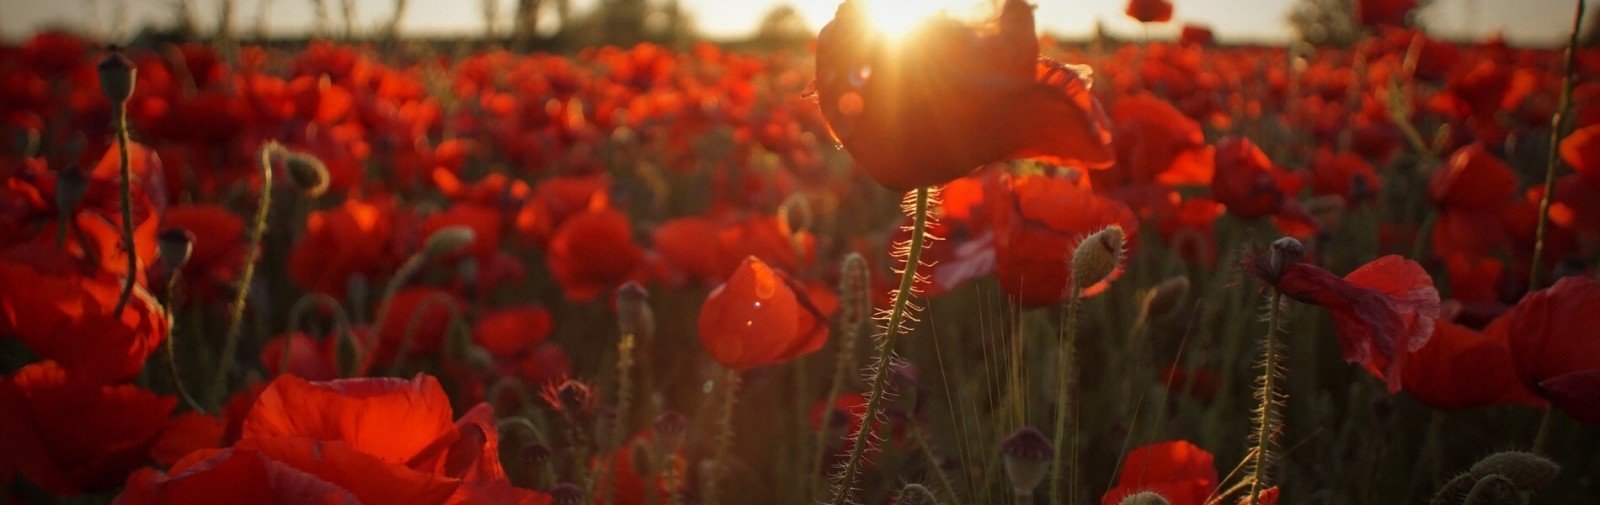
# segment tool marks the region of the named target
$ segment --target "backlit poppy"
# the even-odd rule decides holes
[[[1447,321],[1436,321],[1432,335],[1425,345],[1412,354],[1402,369],[1403,380],[1406,390],[1424,404],[1443,409],[1455,409],[1495,405],[1543,406],[1544,402],[1526,389],[1519,379],[1504,335],[1482,333]]]
[[[1116,486],[1106,492],[1101,499],[1101,505],[1117,505],[1127,496],[1145,491],[1153,492],[1162,496],[1172,505],[1203,505],[1218,484],[1218,475],[1214,465],[1213,455],[1189,442],[1180,440],[1152,444],[1139,447],[1128,453],[1119,474]]]
[[[163,228],[181,228],[194,234],[192,253],[184,268],[184,278],[191,287],[189,296],[201,299],[209,299],[231,293],[230,287],[243,265],[249,247],[244,241],[245,226],[241,217],[221,207],[210,205],[179,205],[167,209],[162,222]]]
[[[1071,278],[1070,255],[1082,237],[1111,225],[1121,226],[1128,244],[1136,243],[1138,223],[1132,211],[1124,203],[1099,196],[1062,178],[1042,176],[1026,176],[1007,180],[1005,185],[990,201],[994,223],[994,243],[998,272],[1002,288],[1024,306],[1041,306],[1057,302],[1064,297]],[[1093,296],[1104,290],[1109,282],[1122,274],[1119,267],[1103,282],[1084,289],[1083,296]]]
[[[1213,197],[1227,207],[1228,212],[1245,219],[1253,219],[1271,216],[1284,212],[1300,189],[1303,181],[1294,174],[1288,173],[1270,160],[1264,152],[1248,139],[1240,137],[1231,137],[1221,141],[1215,148],[1215,174],[1211,184]]]
[[[164,310],[142,286],[136,286],[121,316],[113,316],[123,285],[122,278],[79,261],[51,246],[27,244],[0,252],[0,334],[15,337],[41,357],[52,360],[78,378],[109,383],[122,381],[134,376],[167,335],[169,324]]]
[[[45,361],[28,365],[0,382],[0,434],[0,470],[18,473],[29,482],[51,493],[69,495],[113,489],[144,462],[176,403],[176,398],[160,396],[132,385],[106,385],[77,376],[53,362]]]
[[[352,276],[359,274],[371,281],[390,270],[397,261],[395,209],[392,203],[376,199],[369,201],[351,198],[336,207],[312,212],[307,218],[304,233],[290,251],[289,273],[298,285],[307,290],[333,295],[343,295]]]
[[[701,308],[698,324],[701,343],[716,361],[729,368],[739,370],[783,362],[819,350],[828,338],[827,321],[806,295],[804,290],[795,285],[785,274],[770,267],[759,259],[748,257],[733,273],[726,282],[711,292]]]
[[[902,189],[940,184],[959,178],[987,163],[1014,158],[1044,158],[1058,164],[1088,168],[1107,168],[1114,160],[1105,116],[1090,93],[1086,71],[1041,58],[1031,6],[1019,0],[1006,0],[993,21],[980,26],[970,26],[946,17],[936,18],[897,41],[877,31],[859,1],[845,1],[818,36],[815,84],[819,106],[833,133],[866,173],[889,188]]]
[[[1486,333],[1509,339],[1510,352],[1515,362],[1517,376],[1523,385],[1578,419],[1588,423],[1600,425],[1600,310],[1600,281],[1586,276],[1564,277],[1549,288],[1532,292],[1487,329]]]
[[[1119,98],[1111,107],[1111,117],[1116,126],[1117,170],[1094,173],[1097,182],[1103,177],[1120,176],[1133,183],[1146,184],[1157,183],[1167,185],[1209,185],[1214,173],[1214,151],[1206,142],[1200,125],[1167,102],[1148,94],[1139,94]]]
[[[567,298],[574,301],[592,301],[637,275],[643,260],[643,252],[632,238],[631,224],[626,216],[613,209],[601,207],[579,213],[569,218],[558,227],[550,241],[547,261],[550,271],[562,288]]]

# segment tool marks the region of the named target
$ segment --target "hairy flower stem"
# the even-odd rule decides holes
[[[1058,345],[1057,388],[1054,444],[1057,449],[1052,461],[1050,474],[1052,478],[1050,500],[1053,505],[1058,505],[1063,502],[1062,488],[1070,488],[1074,482],[1067,478],[1062,466],[1068,452],[1067,422],[1071,408],[1069,402],[1077,400],[1071,389],[1074,387],[1075,363],[1074,349],[1077,332],[1077,316],[1081,302],[1080,290],[1073,286],[1069,286],[1069,295],[1065,310],[1064,335]],[[1077,466],[1075,460],[1070,471],[1076,472]]]
[[[627,434],[626,421],[632,400],[632,369],[634,364],[633,353],[635,342],[634,335],[630,333],[622,335],[617,345],[618,359],[616,365],[617,381],[617,394],[615,408],[615,418],[612,424],[608,449],[612,455],[606,458],[607,464],[599,471],[611,477],[609,483],[602,492],[603,496],[601,503],[608,504],[613,502],[616,485],[614,470],[616,454],[621,451]]]
[[[1562,88],[1557,105],[1551,120],[1550,142],[1547,156],[1542,198],[1540,202],[1535,241],[1530,272],[1528,291],[1538,290],[1543,281],[1541,268],[1544,255],[1552,196],[1555,191],[1556,174],[1559,163],[1559,150],[1567,111],[1571,106],[1574,83],[1574,69],[1581,28],[1581,24],[1585,10],[1585,0],[1577,0],[1573,24],[1565,54]]]
[[[1263,350],[1263,362],[1260,387],[1260,402],[1258,408],[1254,445],[1251,456],[1254,460],[1251,479],[1250,505],[1260,504],[1260,495],[1265,488],[1264,476],[1271,461],[1270,450],[1274,439],[1277,422],[1275,410],[1277,403],[1275,386],[1279,367],[1280,367],[1276,336],[1279,331],[1279,320],[1281,316],[1282,293],[1274,288],[1270,297],[1267,319],[1268,329],[1262,342]]]
[[[723,476],[733,436],[732,418],[739,378],[738,371],[730,369],[726,373],[722,384],[723,392],[719,407],[717,428],[718,432],[714,442],[714,449],[710,475],[706,478],[703,503],[713,505],[719,504],[719,484]]]
[[[119,154],[121,181],[121,205],[123,245],[127,259],[127,270],[124,284],[113,313],[115,317],[120,318],[131,296],[138,274],[138,264],[137,251],[134,239],[134,229],[132,213],[132,178],[126,101],[114,101],[113,106],[116,119],[116,135]]]
[[[930,435],[920,422],[911,422],[911,428],[919,449],[927,460],[930,470],[937,478],[943,492],[948,496],[952,497],[956,496],[956,488],[948,475],[940,466],[939,458],[930,441]]]
[[[164,303],[165,307],[165,316],[167,320],[168,333],[165,344],[166,359],[170,375],[176,390],[192,411],[200,413],[206,412],[188,391],[183,380],[175,353],[176,321],[173,313],[176,306],[173,296],[178,281],[181,277],[181,269],[177,269],[170,274],[165,287]]]
[[[840,281],[840,291],[842,298],[840,319],[841,340],[829,391],[824,399],[824,410],[818,419],[820,424],[810,465],[807,470],[812,473],[813,496],[820,496],[821,487],[825,480],[822,475],[824,458],[827,451],[827,439],[831,433],[827,428],[836,411],[836,401],[856,364],[856,348],[867,317],[871,310],[869,293],[870,279],[861,255],[853,253],[845,258]]]
[[[1543,414],[1530,452],[1538,454],[1545,454],[1549,438],[1549,433],[1554,423],[1553,409],[1547,408]]]
[[[246,301],[259,258],[261,246],[264,236],[271,202],[272,182],[272,159],[283,152],[283,147],[274,142],[263,146],[260,153],[260,160],[262,180],[260,195],[251,230],[246,257],[232,304],[222,352],[210,391],[218,401],[225,396],[225,382],[236,353]]]
[[[911,235],[900,282],[894,295],[893,302],[874,364],[872,383],[862,421],[856,433],[848,439],[853,440],[849,457],[840,476],[839,485],[831,503],[835,505],[842,505],[849,501],[867,446],[871,444],[877,418],[881,410],[895,344],[904,320],[908,315],[908,305],[915,281],[926,234],[930,196],[930,188],[917,188],[911,213],[913,220]]]

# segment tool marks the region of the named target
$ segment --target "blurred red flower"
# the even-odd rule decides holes
[[[1416,8],[1418,4],[1417,0],[1357,0],[1356,11],[1357,21],[1368,26],[1387,26],[1402,27],[1406,26],[1410,12]]]
[[[1179,42],[1182,45],[1207,47],[1215,45],[1215,36],[1212,30],[1206,26],[1191,24],[1185,24],[1180,31]]]
[[[1396,255],[1385,256],[1364,265],[1342,278],[1316,266],[1296,261],[1281,268],[1281,275],[1275,278],[1264,257],[1252,254],[1243,262],[1246,270],[1270,283],[1284,294],[1299,301],[1324,307],[1332,317],[1338,341],[1347,361],[1361,364],[1374,374],[1385,379],[1391,393],[1402,389],[1405,364],[1409,356],[1424,346],[1433,332],[1433,326],[1440,313],[1440,299],[1431,277],[1415,262]]]
[[[1170,21],[1173,15],[1173,5],[1165,0],[1129,0],[1125,13],[1130,17],[1142,23],[1158,23]]]
[[[231,293],[233,283],[243,265],[249,247],[243,240],[245,228],[243,220],[237,215],[219,206],[211,205],[179,205],[167,209],[162,224],[162,228],[181,228],[194,234],[191,254],[183,270],[190,297],[201,300],[206,300]]]
[[[160,396],[132,385],[105,385],[96,380],[79,376],[51,361],[43,361],[26,366],[0,382],[0,448],[0,480],[9,480],[13,471],[39,487],[54,494],[69,495],[113,489],[146,460],[150,449],[166,424],[168,414],[176,403],[176,398]]]
[[[1545,402],[1532,394],[1519,380],[1504,334],[1486,334],[1446,321],[1436,321],[1433,332],[1426,344],[1411,355],[1402,370],[1403,382],[1407,391],[1422,403],[1441,409],[1456,409],[1496,405],[1544,406]]]
[[[1507,338],[1516,367],[1516,374],[1522,384],[1581,421],[1600,426],[1600,309],[1600,282],[1587,276],[1564,277],[1551,287],[1530,293],[1485,331],[1496,338]]]
[[[716,361],[729,368],[740,371],[755,367],[780,363],[819,350],[828,338],[827,320],[812,303],[806,293],[783,273],[773,269],[757,258],[748,257],[725,282],[710,293],[701,308],[698,325],[701,343]]]
[[[1490,211],[1498,208],[1517,193],[1518,183],[1516,176],[1506,164],[1490,153],[1480,144],[1472,144],[1456,150],[1440,168],[1434,171],[1429,182],[1429,196],[1447,211]]]
[[[350,198],[334,208],[312,212],[307,218],[305,232],[290,251],[289,264],[290,275],[301,287],[310,291],[339,296],[344,294],[352,276],[363,275],[368,282],[373,282],[393,267],[397,256],[394,244],[397,225],[394,205],[386,200]]]
[[[1245,219],[1253,219],[1276,215],[1282,212],[1292,204],[1294,195],[1300,191],[1303,181],[1298,175],[1285,171],[1270,160],[1264,152],[1248,139],[1241,137],[1229,137],[1218,143],[1215,152],[1215,175],[1211,183],[1213,197],[1227,207],[1228,212]]]
[[[79,261],[51,246],[28,244],[0,251],[0,334],[16,337],[41,357],[54,361],[74,374],[75,378],[106,383],[119,382],[134,376],[167,335],[169,324],[163,307],[141,286],[135,286],[121,317],[112,315],[123,288],[122,278]]]
[[[644,260],[644,253],[633,240],[631,225],[627,217],[620,212],[603,206],[599,206],[570,217],[557,228],[550,242],[547,259],[548,267],[568,299],[581,302],[591,301],[626,281],[639,276]]]
[[[499,309],[484,315],[477,322],[472,331],[473,341],[496,357],[511,357],[530,351],[548,337],[553,327],[553,319],[549,311],[542,306],[532,305]]]
[[[1003,289],[1023,306],[1040,306],[1058,302],[1064,297],[1071,278],[1070,255],[1082,237],[1113,224],[1122,226],[1126,244],[1137,244],[1138,223],[1131,209],[1121,202],[1096,195],[1088,190],[1065,179],[1045,176],[1025,176],[1006,180],[1001,189],[989,200],[994,222],[997,269]],[[1083,296],[1093,296],[1103,291],[1122,272],[1119,267],[1103,283],[1084,289]]]
[[[1215,468],[1213,455],[1189,442],[1179,440],[1146,445],[1129,452],[1120,471],[1116,486],[1106,492],[1101,499],[1102,505],[1116,505],[1129,495],[1145,491],[1153,492],[1167,499],[1171,505],[1203,505],[1218,484],[1218,476]]]
[[[1348,206],[1356,206],[1373,201],[1377,198],[1381,187],[1381,181],[1372,165],[1359,155],[1351,152],[1336,153],[1325,147],[1318,150],[1311,163],[1312,183],[1314,192],[1319,195],[1331,195],[1341,197]]]
[[[1172,186],[1211,184],[1214,171],[1213,147],[1207,145],[1200,125],[1167,102],[1148,94],[1143,93],[1119,98],[1111,107],[1111,117],[1116,127],[1117,170],[1093,173],[1096,182],[1122,179],[1124,183],[1142,184],[1160,184]]]
[[[980,28],[945,18],[935,19],[895,44],[875,30],[858,2],[845,2],[818,36],[815,85],[821,111],[835,135],[867,174],[893,190],[935,185],[959,178],[987,163],[1014,158],[1043,158],[1058,164],[1103,169],[1114,161],[1104,115],[1089,90],[1086,71],[1041,58],[1031,6],[1019,0],[1006,0],[994,21]]]
[[[454,317],[463,309],[462,301],[454,294],[441,289],[425,287],[412,287],[399,290],[391,300],[388,312],[373,323],[378,335],[369,336],[376,346],[368,357],[368,363],[372,365],[385,364],[397,359],[422,356],[435,356],[439,354]]]

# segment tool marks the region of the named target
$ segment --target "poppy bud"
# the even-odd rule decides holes
[[[88,180],[81,169],[74,167],[59,172],[56,181],[55,199],[57,207],[63,212],[69,212],[79,204],[87,192]]]
[[[1281,277],[1290,264],[1297,262],[1304,256],[1304,246],[1300,241],[1291,237],[1283,237],[1273,242],[1270,248],[1269,265],[1269,274],[1274,282]]]
[[[871,276],[867,262],[861,254],[853,252],[845,256],[841,267],[840,290],[841,297],[839,323],[841,328],[858,328],[865,322],[871,311]]]
[[[462,225],[453,225],[440,228],[428,237],[424,245],[423,254],[427,256],[436,258],[450,255],[460,251],[471,245],[475,239],[475,233],[470,227]]]
[[[321,160],[311,154],[297,151],[292,151],[285,156],[284,165],[290,180],[306,197],[313,198],[320,196],[328,189],[330,177],[327,168]]]
[[[122,49],[114,45],[107,48],[107,53],[97,65],[97,69],[102,90],[106,97],[115,104],[123,104],[130,98],[134,88],[137,70],[133,62],[123,54]]]
[[[653,421],[652,426],[657,439],[666,447],[674,451],[684,443],[688,425],[687,418],[681,414],[674,411],[666,411],[661,414]]]
[[[1461,505],[1496,505],[1508,503],[1517,503],[1519,494],[1516,485],[1506,476],[1495,474],[1479,479],[1468,492]]]
[[[653,335],[654,325],[654,319],[653,312],[649,304],[649,292],[642,285],[635,281],[629,281],[621,286],[616,290],[615,295],[619,326],[623,334],[636,336],[644,340],[650,340]]]
[[[158,243],[160,259],[174,272],[185,265],[192,253],[195,235],[187,229],[174,227],[163,230],[158,235]]]
[[[576,485],[569,483],[561,483],[550,489],[548,493],[551,498],[552,505],[583,505],[585,497],[583,491]]]
[[[1560,466],[1547,458],[1530,452],[1512,451],[1504,451],[1486,457],[1474,464],[1468,473],[1480,481],[1494,475],[1505,476],[1519,491],[1529,491],[1547,484],[1557,476],[1561,470]]]
[[[1117,225],[1111,225],[1084,238],[1078,245],[1072,257],[1072,276],[1075,289],[1084,290],[1109,278],[1121,263],[1124,237],[1122,228]]]
[[[1178,312],[1186,298],[1190,287],[1189,279],[1185,276],[1180,276],[1165,280],[1150,289],[1145,295],[1143,302],[1142,309],[1147,320],[1157,320],[1166,318]]]
[[[1154,492],[1144,491],[1125,497],[1118,505],[1170,505],[1170,501],[1161,495]]]
[[[1052,443],[1043,434],[1033,427],[1024,427],[1019,429],[1005,439],[1001,445],[1006,473],[1011,482],[1014,492],[1019,495],[1031,496],[1034,490],[1043,481],[1056,450]]]
[[[592,410],[592,396],[589,387],[577,380],[569,379],[551,389],[547,389],[544,398],[555,408],[562,411],[575,413],[588,412]]]

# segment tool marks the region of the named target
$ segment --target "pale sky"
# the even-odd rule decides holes
[[[1422,14],[1423,23],[1436,33],[1451,37],[1476,36],[1499,31],[1515,44],[1552,45],[1559,43],[1569,28],[1574,2],[1569,0],[1435,0]],[[143,25],[171,22],[173,0],[0,0],[0,37],[14,41],[46,26],[73,26],[106,36],[116,29],[131,30]],[[1223,41],[1283,41],[1289,36],[1285,17],[1297,0],[1175,0],[1175,22],[1152,29],[1152,36],[1173,35],[1183,21],[1210,25]],[[792,3],[814,27],[819,27],[830,18],[840,0],[680,0],[705,34],[722,37],[740,36],[752,30],[763,14],[779,4]],[[1121,13],[1127,0],[1032,0],[1038,7],[1036,16],[1042,30],[1065,36],[1082,36],[1091,32],[1096,20],[1103,20],[1110,32],[1137,37],[1144,29]],[[411,0],[402,28],[411,32],[473,33],[482,30],[481,0]],[[256,24],[263,1],[269,2],[267,28],[276,33],[302,33],[313,24],[313,0],[236,0],[235,27],[246,32]],[[356,0],[357,27],[374,28],[391,18],[394,0]],[[203,27],[214,25],[219,0],[192,0]],[[502,30],[507,29],[515,0],[499,0]],[[572,0],[578,9],[586,8],[596,0]],[[928,0],[876,0],[882,2],[915,4]],[[341,0],[325,0],[335,12]],[[1600,15],[1600,9],[1591,8],[1589,15]]]

